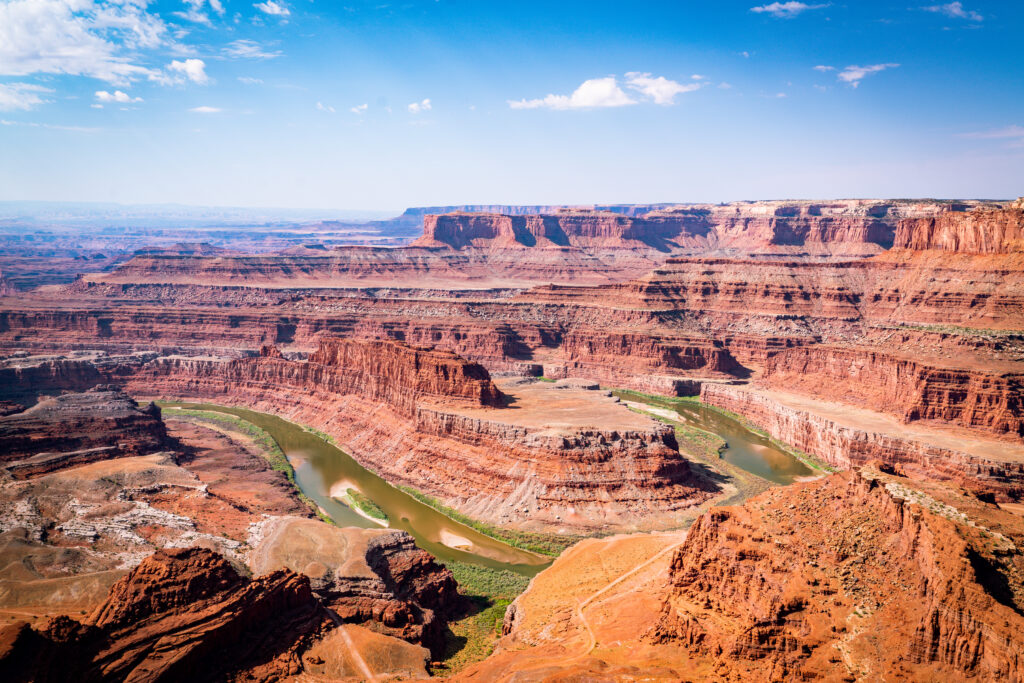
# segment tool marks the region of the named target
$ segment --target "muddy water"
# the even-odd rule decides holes
[[[451,519],[396,488],[357,463],[353,458],[317,435],[279,417],[244,409],[207,404],[179,403],[162,403],[164,407],[214,411],[233,415],[256,425],[268,433],[278,444],[294,467],[297,484],[304,494],[316,502],[339,526],[378,527],[377,523],[362,516],[332,497],[331,488],[339,498],[347,487],[363,493],[387,514],[390,527],[407,531],[415,538],[417,545],[442,560],[452,560],[511,570],[531,577],[550,564],[551,558],[518,549],[491,538]]]
[[[726,441],[727,446],[722,452],[722,458],[742,469],[775,483],[790,484],[804,477],[814,476],[821,473],[814,471],[797,458],[773,445],[769,439],[747,428],[737,420],[702,404],[641,398],[630,393],[621,395],[627,401],[647,404],[661,416],[677,419],[684,424],[714,433]]]

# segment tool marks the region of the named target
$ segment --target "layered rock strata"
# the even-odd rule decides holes
[[[801,678],[880,674],[898,679],[975,677],[985,680],[1014,680],[1024,675],[1024,620],[1022,616],[1021,555],[1014,538],[969,521],[963,512],[905,484],[902,478],[849,472],[813,483],[765,494],[739,508],[720,508],[700,517],[673,558],[670,569],[671,589],[653,639],[677,644],[698,657],[715,661],[715,678]]]
[[[982,208],[969,212],[950,212],[927,218],[909,219],[900,222],[895,237],[894,248],[918,251],[927,250],[937,250],[949,252],[977,254],[1004,254],[1024,252],[1024,209],[1016,206],[1003,209]]]
[[[767,360],[760,380],[763,385],[860,406],[895,415],[902,421],[930,420],[1019,437],[1024,436],[1024,372],[1013,372],[1014,365],[1007,363],[1009,371],[998,372],[998,363],[991,363],[988,367],[956,367],[957,359],[949,358],[945,367],[909,356],[873,348],[817,345],[779,352]]]
[[[166,449],[171,445],[157,407],[151,403],[142,408],[126,393],[107,387],[99,387],[84,393],[67,394],[45,399],[25,411],[0,417],[0,467],[19,478],[42,474],[89,462],[123,456],[148,454]]]
[[[872,427],[858,427],[856,415],[841,420],[838,416],[788,404],[772,391],[757,391],[728,385],[704,384],[700,398],[711,405],[739,414],[777,439],[821,459],[836,468],[847,469],[878,460],[903,467],[927,478],[953,481],[974,490],[996,492],[1003,500],[1020,498],[1024,493],[1024,461],[1019,454],[1023,449],[1010,445],[1005,446],[1007,457],[968,451],[980,451],[979,441],[970,439],[944,439],[941,432],[931,439],[919,434],[898,435],[898,430],[879,431]],[[987,443],[993,451],[1005,450],[1001,443]],[[840,407],[832,412],[845,412]]]
[[[1020,516],[951,486],[896,475],[869,468],[773,489],[737,507],[714,508],[700,517],[687,533],[641,534],[583,541],[567,551],[514,602],[505,616],[504,633],[491,656],[455,677],[459,681],[642,680],[662,681],[839,680],[1015,680],[1021,677],[1024,622],[1021,542],[1024,534]]]
[[[395,342],[325,341],[309,361],[291,361],[270,356],[239,360],[161,359],[111,377],[131,392],[209,400],[269,411],[328,432],[358,461],[393,482],[413,486],[474,517],[493,522],[549,529],[609,525],[624,527],[670,525],[677,512],[709,497],[714,486],[691,473],[688,462],[679,455],[672,429],[646,419],[628,420],[629,428],[603,428],[595,424],[553,426],[544,420],[542,404],[528,412],[542,415],[536,422],[516,423],[521,414],[514,400],[508,408],[491,407],[500,394],[487,377],[463,360],[459,372],[443,364],[453,362],[450,355],[419,351]],[[433,380],[440,377],[464,380],[438,395]],[[365,367],[332,364],[361,355],[355,349],[364,349]],[[614,407],[615,414],[630,415],[624,408]],[[582,397],[582,405],[600,398]],[[388,368],[375,375],[373,368]]]
[[[253,579],[243,578],[225,559],[203,548],[160,550],[113,586],[106,601],[82,622],[60,616],[34,630],[24,622],[7,627],[0,637],[5,647],[0,653],[0,666],[10,681],[125,680],[163,681],[214,678],[272,680],[302,672],[301,654],[329,623],[329,616],[313,595],[306,577],[284,570]]]

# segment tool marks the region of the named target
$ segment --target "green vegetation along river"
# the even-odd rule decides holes
[[[553,558],[510,545],[455,520],[406,492],[391,485],[320,435],[279,417],[246,409],[208,404],[161,402],[163,408],[211,411],[234,416],[257,426],[273,438],[293,466],[298,487],[338,525],[371,528],[383,524],[409,532],[420,546],[442,561],[454,561],[513,571],[524,576],[532,576],[550,564]],[[786,484],[817,473],[795,456],[775,446],[768,438],[749,429],[737,420],[698,402],[649,396],[624,391],[615,393],[627,401],[640,404],[646,410],[720,436],[727,444],[721,454],[722,458],[742,469],[775,483]]]
[[[748,428],[738,420],[695,400],[663,398],[626,391],[615,391],[616,395],[628,402],[643,403],[643,409],[717,435],[726,442],[726,446],[721,452],[721,457],[728,462],[746,471],[778,484],[789,484],[804,478],[822,474],[815,471],[793,454],[776,446],[771,439]]]
[[[507,569],[526,576],[533,576],[551,563],[552,558],[510,546],[450,518],[393,486],[355,461],[352,457],[317,434],[279,417],[245,409],[208,404],[161,402],[163,408],[211,411],[233,415],[255,425],[266,432],[275,440],[294,468],[296,481],[301,491],[321,507],[337,525],[370,528],[379,526],[369,515],[361,515],[339,501],[351,489],[366,497],[387,516],[389,527],[409,532],[420,546],[442,561],[454,561],[481,565],[495,569]]]

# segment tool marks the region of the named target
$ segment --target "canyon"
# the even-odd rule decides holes
[[[877,680],[1014,680],[1021,675],[1022,613],[1021,516],[947,486],[870,467],[774,489],[737,506],[716,508],[702,515],[686,533],[621,536],[582,542],[558,559],[509,609],[496,654],[455,678],[468,681],[556,680],[625,680],[642,675],[645,680]]]
[[[1020,202],[839,200],[595,207],[448,207],[452,211],[411,210],[395,221],[401,245],[318,243],[307,236],[261,252],[248,236],[237,244],[145,246],[71,278],[7,280],[0,292],[0,520],[14,569],[0,580],[0,611],[12,625],[0,637],[0,663],[31,677],[53,653],[70,653],[50,678],[106,671],[155,679],[188,671],[209,647],[240,648],[222,677],[367,676],[357,660],[327,652],[395,653],[393,674],[427,676],[429,661],[445,657],[446,628],[465,616],[465,599],[451,574],[400,531],[329,527],[244,438],[147,402],[169,400],[253,409],[316,430],[373,473],[492,533],[579,538],[510,605],[493,655],[449,673],[457,680],[627,679],[642,672],[652,680],[850,679],[1020,678],[1024,582],[1019,549],[1024,490],[1024,206]],[[814,468],[810,478],[748,498],[770,486],[715,459],[724,447],[672,410],[616,398],[609,387],[718,410]],[[296,616],[262,660],[234,638],[239,626],[282,604]],[[192,575],[210,577],[195,611],[147,597],[175,591]],[[149,638],[169,643],[180,659],[138,659]],[[54,600],[56,581],[81,582],[78,601]],[[199,613],[217,614],[217,628],[189,637]]]

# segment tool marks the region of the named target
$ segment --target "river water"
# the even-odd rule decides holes
[[[317,435],[279,417],[245,409],[208,404],[166,402],[160,404],[167,409],[180,408],[212,411],[234,415],[263,429],[274,439],[292,464],[299,489],[320,506],[332,520],[340,526],[375,528],[377,524],[356,513],[331,495],[332,488],[339,497],[346,488],[352,488],[364,494],[388,515],[390,528],[407,531],[415,538],[417,545],[443,561],[452,560],[511,570],[531,577],[551,563],[552,558],[516,548],[485,535],[448,517],[393,486],[362,466],[346,453]]]
[[[276,441],[293,466],[298,487],[339,525],[372,528],[378,525],[337,500],[347,488],[355,489],[370,499],[387,514],[390,528],[407,531],[415,538],[417,545],[443,561],[452,560],[511,570],[531,577],[551,563],[551,558],[513,547],[457,522],[395,487],[362,466],[346,453],[317,435],[279,417],[246,409],[194,403],[161,403],[166,409],[180,408],[211,411],[234,415],[263,429]],[[748,429],[736,420],[701,405],[643,399],[644,403],[658,414],[719,435],[729,444],[721,456],[736,466],[776,483],[786,484],[816,474],[798,459],[772,445],[768,439]],[[636,396],[630,395],[627,400],[640,401]]]
[[[728,444],[721,454],[724,460],[740,468],[777,484],[789,484],[804,478],[819,474],[791,454],[774,446],[768,438],[750,430],[737,420],[702,404],[640,397],[631,393],[624,393],[619,396],[627,401],[645,404],[642,408],[649,409],[656,414],[720,436]]]

